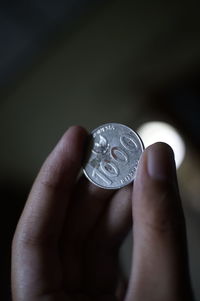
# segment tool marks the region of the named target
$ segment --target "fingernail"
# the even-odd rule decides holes
[[[164,143],[159,142],[151,146],[147,149],[147,167],[149,176],[156,180],[163,180],[170,179],[171,176],[173,180],[176,168],[175,166],[174,155],[173,151],[170,146]]]

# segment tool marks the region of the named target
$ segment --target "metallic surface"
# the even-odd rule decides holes
[[[124,125],[116,123],[107,123],[109,124],[104,124],[92,131],[88,145],[87,157],[83,167],[83,171],[87,178],[94,184],[102,188],[109,189],[118,189],[131,183],[135,177],[139,159],[144,149],[143,142],[136,132]]]

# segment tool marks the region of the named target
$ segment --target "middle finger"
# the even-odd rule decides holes
[[[66,222],[64,232],[65,239],[67,248],[69,245],[69,243],[77,243],[79,244],[86,240],[90,232],[98,221],[101,216],[103,212],[105,207],[109,201],[110,197],[114,194],[116,190],[104,189],[97,186],[88,181],[84,175],[82,175],[79,180],[75,188],[74,193],[72,197],[73,199],[66,218]]]

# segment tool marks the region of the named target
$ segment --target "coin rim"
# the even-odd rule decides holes
[[[145,149],[144,144],[139,134],[131,128],[128,126],[120,123],[112,122],[114,123],[110,122],[112,123],[107,123],[103,124],[100,126],[96,128],[90,132],[90,135],[92,135],[100,128],[110,125],[110,124],[120,126],[126,127],[129,130],[133,131],[136,136],[138,139],[141,145],[140,144],[142,151],[140,156],[140,158],[144,150]],[[86,172],[84,166],[83,168],[83,172],[87,179],[94,184],[94,185],[104,189],[115,190],[122,188],[128,185],[134,181],[135,177],[131,180],[130,181],[123,184],[119,186],[112,188],[114,187],[106,187],[96,183],[90,178]],[[135,174],[136,176],[136,171]]]

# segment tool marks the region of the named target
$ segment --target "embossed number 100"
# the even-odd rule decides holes
[[[93,171],[92,175],[93,177],[97,176],[103,180],[107,185],[111,185],[112,183],[110,177],[117,177],[119,174],[119,169],[115,163],[120,163],[124,165],[126,165],[129,161],[128,155],[125,151],[126,150],[130,151],[134,151],[137,147],[137,146],[132,138],[128,136],[125,135],[120,137],[120,142],[123,147],[125,150],[120,147],[112,147],[110,151],[110,155],[111,159],[115,162],[111,162],[105,159],[102,160],[100,164],[100,170],[99,170],[95,168]]]

